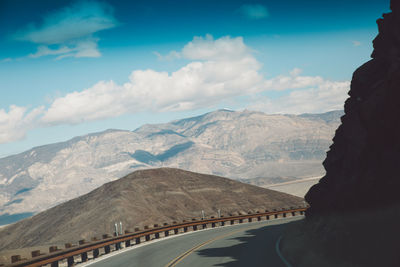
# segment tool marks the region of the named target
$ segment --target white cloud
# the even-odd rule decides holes
[[[209,60],[215,61],[228,60],[234,60],[238,58],[242,58],[247,56],[251,56],[252,50],[247,47],[244,43],[242,37],[231,38],[230,36],[225,36],[215,40],[212,35],[208,34],[205,37],[195,36],[192,41],[191,41],[183,47],[182,51],[179,52],[174,50],[170,52],[166,55],[162,55],[157,52],[152,52],[161,60],[168,60],[179,59],[184,58],[190,60],[202,60],[200,61]]]
[[[161,55],[159,52],[155,51],[152,53],[155,54],[159,60],[164,61],[171,61],[175,59],[179,59],[183,57],[181,55],[180,53],[176,51],[172,51],[170,52],[166,55]]]
[[[27,132],[32,129],[36,127],[38,122],[39,116],[43,114],[44,107],[39,107],[27,113],[27,108],[11,105],[7,113],[4,109],[0,109],[0,143],[7,143],[20,140],[25,138]]]
[[[309,87],[318,85],[324,82],[323,78],[318,76],[299,76],[297,68],[291,72],[290,76],[280,75],[271,79],[264,81],[262,88],[265,90],[274,90],[281,91],[291,89],[296,89]]]
[[[31,128],[63,124],[75,124],[119,116],[125,114],[134,114],[138,112],[157,112],[191,110],[199,108],[213,108],[222,102],[231,101],[243,96],[251,101],[244,103],[240,103],[240,106],[264,111],[268,113],[307,113],[323,112],[335,109],[342,109],[350,86],[350,82],[339,82],[326,80],[318,76],[306,76],[301,74],[302,70],[297,68],[293,70],[288,74],[266,79],[260,72],[262,64],[253,56],[252,51],[244,43],[241,37],[223,37],[215,40],[209,35],[203,38],[196,37],[179,51],[174,51],[173,56],[189,60],[189,63],[172,73],[156,71],[150,69],[133,71],[125,84],[118,84],[113,81],[101,81],[86,89],[70,93],[52,100],[50,106],[45,111],[42,107],[27,113],[25,108],[12,106],[9,113],[0,109],[0,142],[6,142],[21,139]],[[270,90],[282,96],[274,99],[266,97]],[[57,50],[49,53],[60,56],[67,56],[70,52],[57,54]]]
[[[120,86],[112,81],[106,82],[102,81],[83,91],[71,93],[54,101],[43,118],[43,122],[50,124],[71,123],[77,123],[117,116],[126,113],[134,113],[138,111],[178,111],[212,106],[218,103],[221,99],[258,91],[261,89],[263,78],[258,72],[261,65],[251,54],[240,37],[236,38],[225,37],[215,40],[210,35],[205,38],[197,37],[187,45],[183,49],[179,54],[188,59],[196,59],[200,61],[193,61],[173,73],[159,72],[152,70],[141,70],[133,71],[128,82]]]
[[[52,49],[47,46],[42,45],[38,47],[37,52],[28,56],[34,58],[50,55],[55,55],[59,56],[55,59],[59,60],[63,58],[70,57],[80,58],[81,57],[100,57],[101,55],[97,47],[97,43],[98,39],[88,38],[87,40],[83,41],[76,42],[76,43],[73,47],[61,46],[55,49]]]
[[[20,31],[15,35],[15,39],[22,41],[28,41],[39,45],[37,52],[29,57],[37,57],[49,55],[59,55],[59,59],[65,57],[96,57],[100,56],[97,46],[99,39],[92,36],[98,32],[115,27],[117,22],[113,15],[113,9],[107,4],[94,1],[80,1],[48,15],[44,19],[41,25],[31,24],[24,29]]]
[[[221,61],[226,60],[233,60],[251,56],[251,51],[244,43],[242,37],[232,38],[228,36],[222,37],[216,40],[214,40],[212,36],[208,34],[205,38],[201,37],[194,37],[193,41],[184,46],[181,53],[183,57],[192,60],[211,60],[215,61],[217,60]]]
[[[37,52],[33,54],[30,54],[29,57],[33,58],[37,58],[42,56],[51,55],[57,55],[64,54],[68,53],[72,51],[71,49],[65,46],[57,48],[58,49],[52,49],[46,46],[45,46],[42,45],[37,48]]]
[[[269,15],[268,9],[264,6],[259,4],[244,4],[239,8],[239,12],[244,16],[249,19],[260,19],[267,18]]]
[[[310,87],[306,85],[306,89],[292,91],[287,95],[282,96],[276,99],[271,99],[267,97],[260,97],[252,104],[247,108],[262,111],[268,113],[285,113],[290,114],[313,113],[320,113],[333,110],[340,110],[344,108],[344,102],[348,96],[347,93],[350,87],[350,82],[346,81],[341,82],[325,80],[321,78],[321,81]]]

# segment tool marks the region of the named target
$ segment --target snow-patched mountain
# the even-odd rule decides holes
[[[321,114],[285,115],[268,115],[260,112],[219,110],[204,115],[163,124],[144,125],[134,131],[118,130],[110,130],[74,138],[69,141],[37,147],[19,154],[0,159],[0,215],[41,211],[55,205],[86,193],[105,183],[119,178],[135,170],[156,167],[174,167],[197,172],[225,176],[235,179],[264,178],[271,178],[271,183],[283,181],[276,177],[302,177],[322,175],[324,171],[321,163],[325,156],[343,112],[337,111]]]

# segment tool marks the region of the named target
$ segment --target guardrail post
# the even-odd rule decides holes
[[[104,245],[104,250],[105,254],[111,253],[110,252],[111,250],[110,245],[106,245],[105,247]],[[105,239],[109,238],[109,235],[108,234],[104,234],[103,233],[102,238]]]
[[[21,256],[19,255],[15,255],[11,256],[11,263],[15,263],[16,262],[21,261]]]
[[[160,236],[158,232],[156,233],[155,234],[155,238],[158,239],[160,238]]]
[[[81,252],[81,260],[82,262],[86,262],[88,257],[87,254],[87,252],[83,252],[82,254]],[[81,239],[83,240],[79,240],[79,245],[84,245],[86,243],[85,239]]]
[[[126,242],[125,240],[125,247],[130,247],[131,245],[131,240],[127,240]]]
[[[140,237],[137,237],[135,240],[136,245],[137,244],[140,244],[141,242]]]
[[[31,254],[32,258],[42,255],[40,252],[40,250],[34,250],[36,251],[32,251]]]
[[[83,252],[81,255],[81,260],[82,262],[86,262],[88,259],[87,252]]]
[[[72,256],[70,257],[68,257],[67,260],[67,266],[70,267],[74,265],[74,257]]]
[[[49,250],[50,253],[54,252],[58,250],[57,246],[51,246],[50,245]]]
[[[211,225],[213,229],[215,227],[215,223],[213,223]]]
[[[169,236],[169,230],[168,230],[164,232],[164,236],[166,237]]]
[[[219,224],[222,226],[225,226],[225,221],[223,221]]]
[[[266,220],[270,220],[270,216],[268,215],[266,215]]]
[[[59,263],[60,262],[57,261],[53,262],[49,265],[51,265],[51,267],[59,267]]]
[[[248,222],[252,222],[252,218],[248,218]]]
[[[286,217],[286,213],[283,213],[283,217]]]
[[[193,231],[197,231],[197,225],[194,225],[193,227]]]
[[[274,214],[275,219],[278,218],[278,214]]]
[[[243,219],[239,219],[239,223],[243,223]]]
[[[203,224],[202,227],[202,229],[206,229],[207,228],[207,224]]]
[[[179,229],[177,227],[175,230],[174,228],[174,233],[175,235],[179,233]]]
[[[230,223],[230,225],[234,225],[234,220],[231,220]]]
[[[150,240],[150,235],[145,235],[145,240],[148,241]]]
[[[296,212],[294,210],[292,213],[292,216],[296,216]]]
[[[99,254],[99,249],[97,248],[98,249],[94,249],[93,252],[93,258],[97,258],[98,257],[100,253]]]
[[[184,226],[186,227],[183,228],[185,233],[186,232],[188,231],[188,227]]]
[[[258,216],[257,219],[257,221],[261,221],[261,216]]]

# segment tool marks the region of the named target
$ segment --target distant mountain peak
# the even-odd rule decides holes
[[[264,113],[246,110],[234,111],[224,109],[211,112],[198,116],[160,124],[147,124],[132,131],[113,129],[76,137],[64,142],[40,146],[19,154],[0,159],[0,217],[5,214],[15,214],[39,211],[81,195],[107,182],[115,180],[135,170],[163,167],[174,167],[187,170],[229,177],[233,179],[263,177],[272,181],[277,177],[301,177],[318,176],[323,174],[322,161],[330,145],[334,133],[340,121],[340,111],[321,114],[285,115],[268,115]]]

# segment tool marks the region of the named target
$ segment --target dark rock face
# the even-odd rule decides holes
[[[312,187],[305,197],[310,206],[307,216],[329,212],[368,208],[372,206],[381,206],[389,203],[400,202],[400,61],[400,0],[391,0],[391,6],[392,12],[384,15],[377,21],[379,33],[373,42],[374,50],[371,56],[372,60],[366,63],[354,72],[349,97],[345,104],[345,114],[342,118],[342,124],[338,129],[333,140],[334,142],[323,164],[327,172],[325,177],[321,179],[319,183]]]

